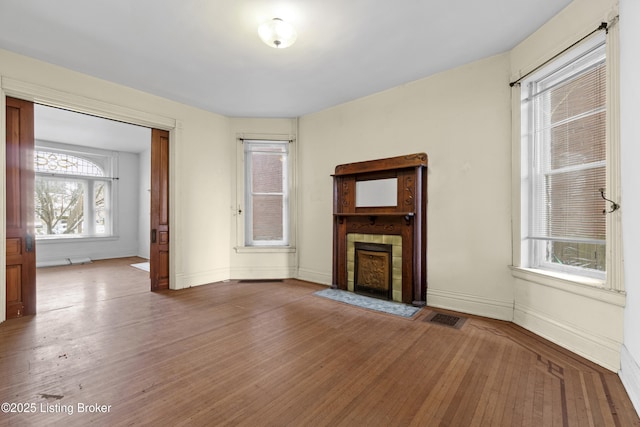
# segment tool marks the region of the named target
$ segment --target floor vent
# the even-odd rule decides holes
[[[449,327],[457,329],[460,329],[466,320],[466,318],[434,312],[425,318],[425,322],[435,323],[440,325]]]

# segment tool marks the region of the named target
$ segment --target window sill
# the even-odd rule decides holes
[[[511,268],[513,277],[537,284],[557,289],[566,292],[619,306],[624,307],[626,303],[626,297],[625,293],[605,288],[605,281],[597,279],[558,272],[512,266]]]
[[[296,248],[291,246],[238,246],[234,248],[237,253],[296,253]]]
[[[103,237],[92,236],[88,237],[83,237],[49,238],[36,238],[36,245],[42,245],[66,243],[78,243],[99,242],[116,241],[120,238],[117,236],[107,236]]]

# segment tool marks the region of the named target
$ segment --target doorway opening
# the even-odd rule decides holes
[[[6,160],[7,197],[5,202],[10,211],[6,221],[7,243],[7,268],[6,295],[7,319],[36,313],[36,267],[80,265],[97,260],[133,257],[134,265],[151,260],[146,276],[152,290],[169,289],[169,173],[169,132],[47,106],[7,97]]]
[[[51,305],[50,298],[57,298],[55,292],[39,288],[46,285],[42,279],[52,274],[40,274],[44,268],[72,265],[86,265],[96,260],[132,257],[137,264],[149,261],[151,132],[149,128],[34,103],[34,224],[36,244],[36,284],[39,296],[47,298],[47,302],[39,299],[38,309]],[[57,269],[64,274],[65,269]],[[79,274],[76,267],[74,274]]]
[[[129,256],[149,257],[151,129],[144,127],[51,107],[34,104],[34,150],[35,190],[34,214],[35,234],[37,246],[36,263],[38,267],[83,263],[90,259],[115,258]]]

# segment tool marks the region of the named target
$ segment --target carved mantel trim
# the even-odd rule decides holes
[[[336,166],[334,176],[349,175],[355,174],[376,172],[421,166],[426,167],[428,166],[428,157],[426,153],[417,153],[408,155],[374,160],[360,162],[343,164]]]

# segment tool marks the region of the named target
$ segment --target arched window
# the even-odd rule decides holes
[[[93,176],[95,177],[104,176],[103,168],[94,162],[68,153],[60,153],[41,150],[35,151],[35,172],[52,173],[72,175]]]
[[[36,234],[38,238],[71,238],[108,236],[112,234],[112,222],[110,205],[111,193],[111,178],[107,176],[111,165],[111,158],[106,155],[62,149],[54,149],[47,147],[37,147],[34,152],[35,184],[35,216]]]

